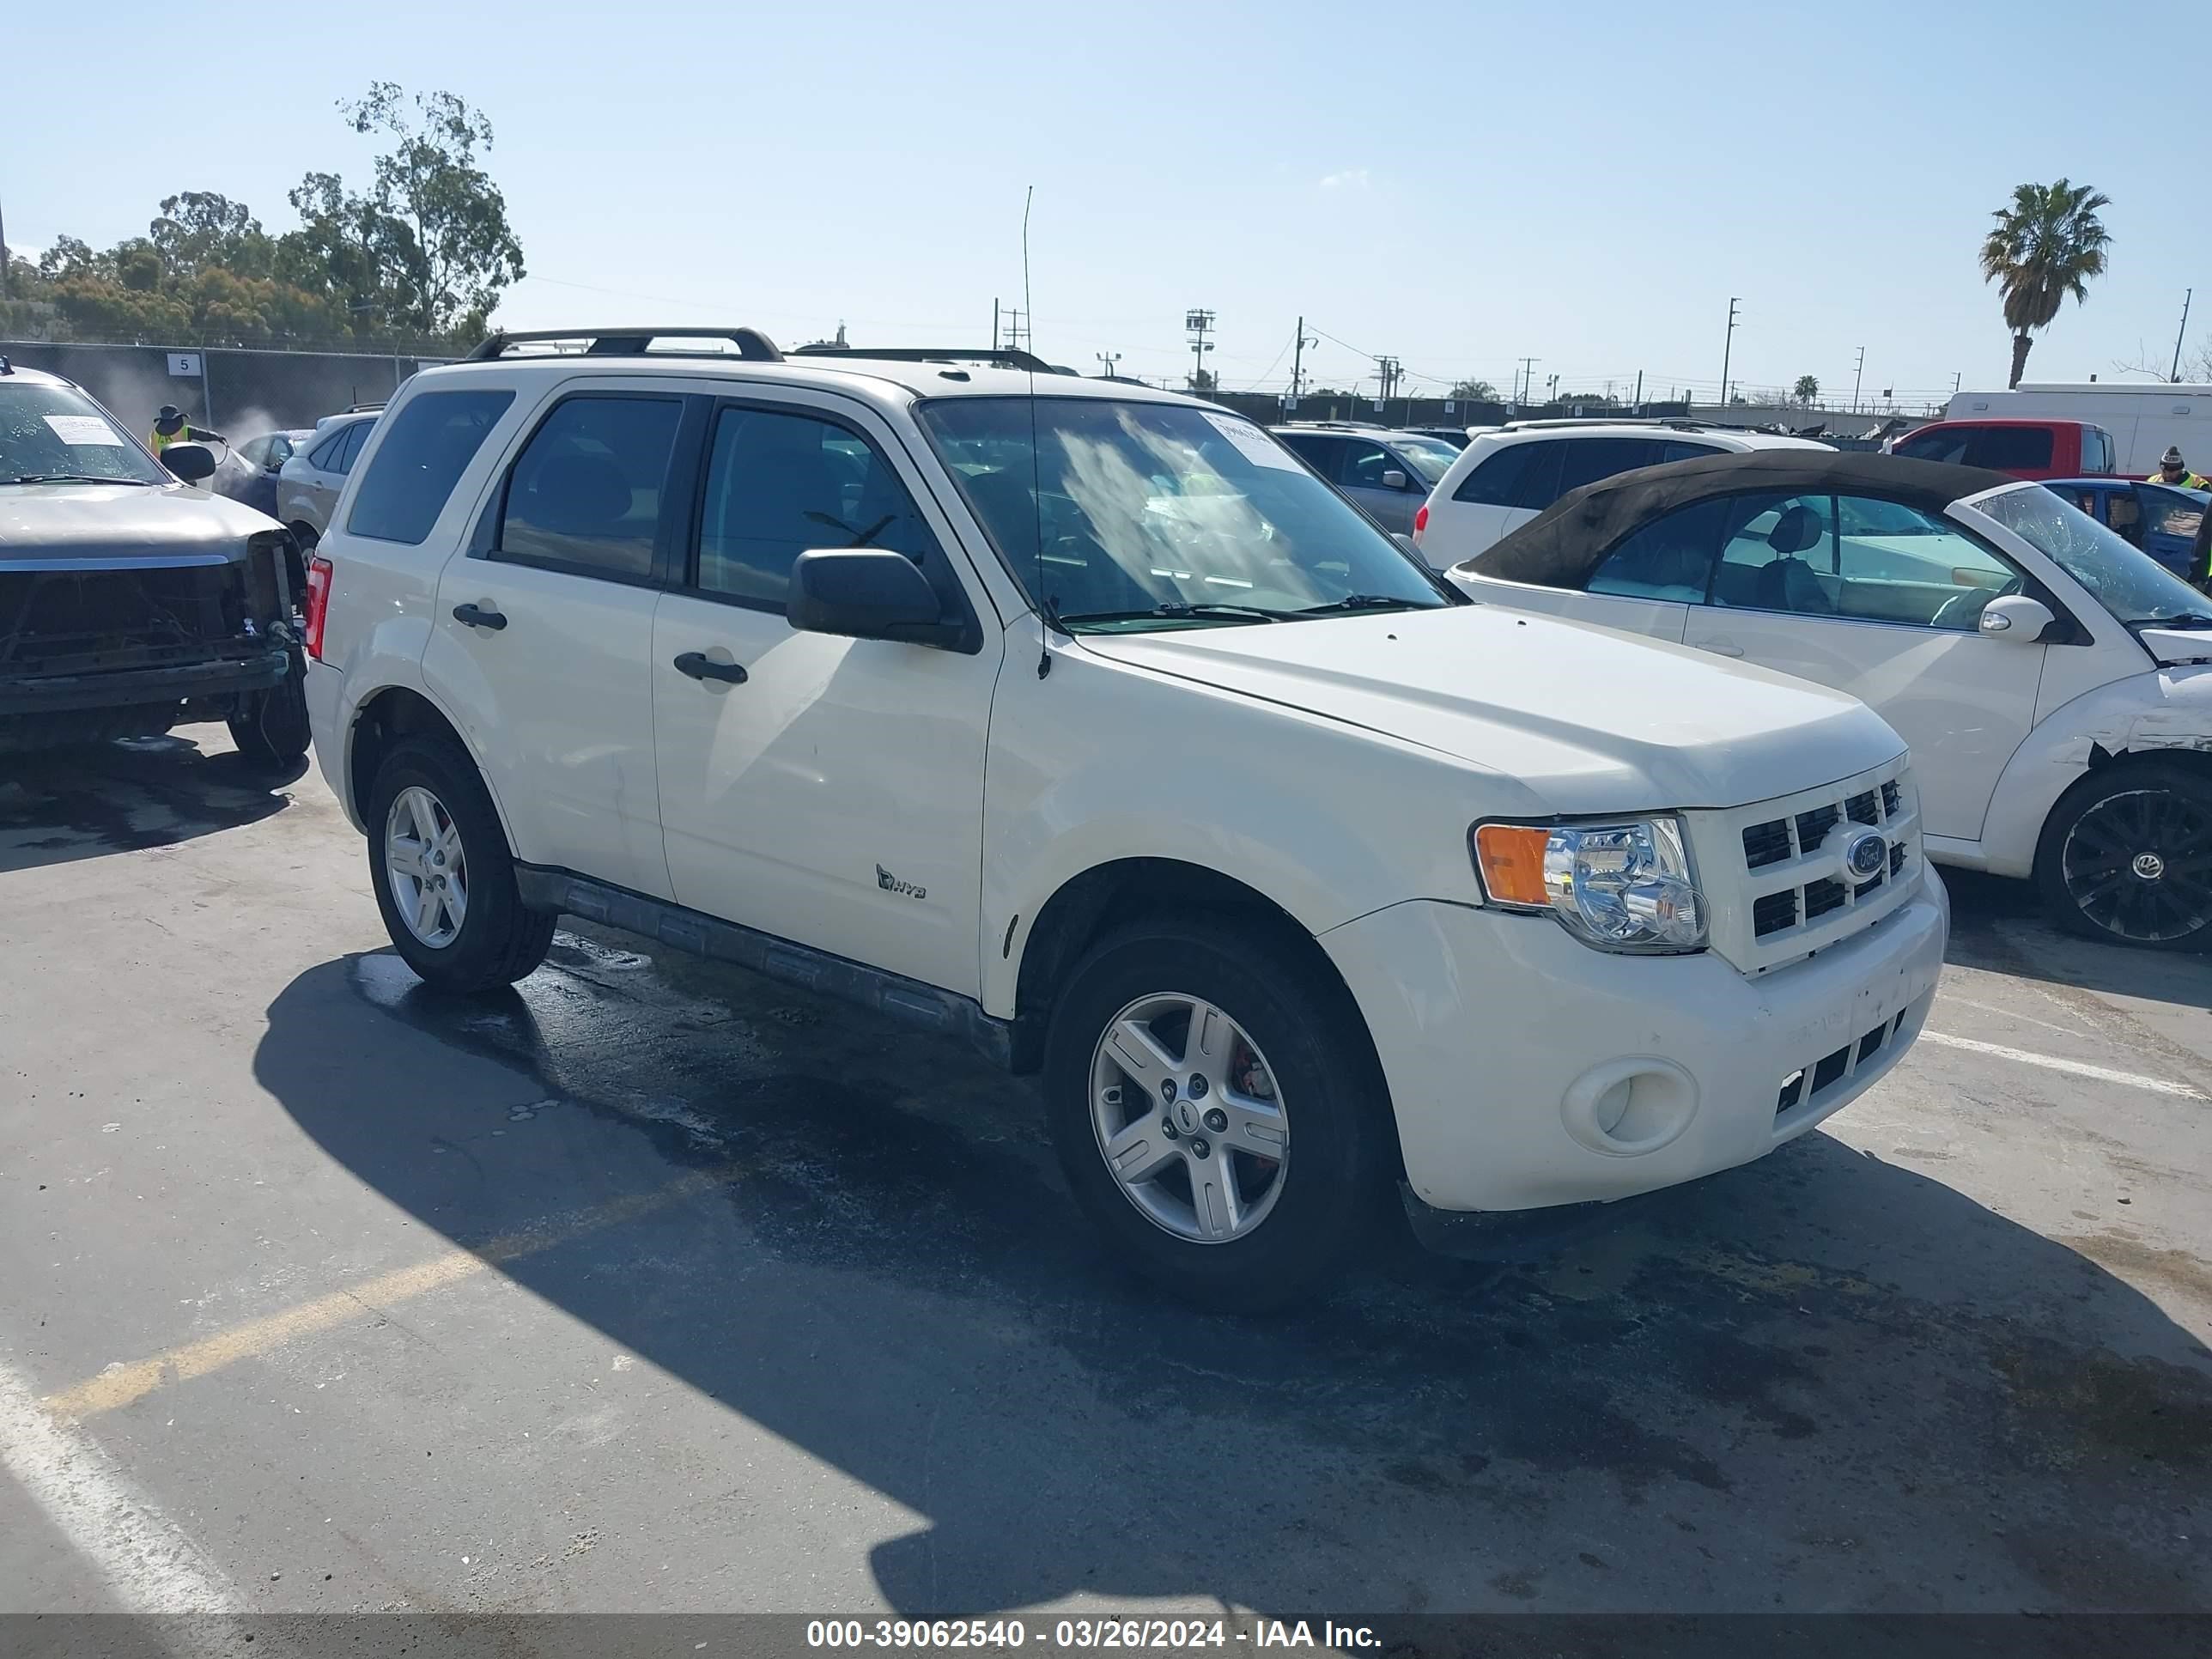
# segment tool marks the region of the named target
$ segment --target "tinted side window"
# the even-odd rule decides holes
[[[483,390],[422,393],[408,401],[390,421],[378,455],[357,489],[346,526],[350,534],[417,545],[428,537],[458,481],[513,399],[512,392]]]
[[[1999,470],[2047,470],[2052,464],[2054,434],[2049,428],[1991,427],[1976,430],[1966,446],[1966,465]]]
[[[309,457],[310,464],[319,470],[325,471],[336,471],[337,458],[344,447],[347,433],[342,430],[326,440],[312,451]]]
[[[2091,470],[2100,472],[2110,472],[2115,469],[2114,446],[2111,433],[2100,428],[2088,428],[2088,438],[2094,441],[2096,459],[2093,466],[2085,459],[2085,470]]]
[[[1956,463],[1962,460],[1968,442],[1978,428],[1951,428],[1944,431],[1909,437],[1895,445],[1893,453],[1905,458]]]
[[[1382,474],[1396,465],[1389,453],[1380,446],[1362,441],[1346,445],[1347,453],[1344,460],[1341,481],[1346,487],[1379,489],[1382,488]]]
[[[698,590],[773,609],[784,605],[792,568],[801,551],[868,546],[905,552],[941,581],[944,563],[935,539],[896,473],[871,445],[849,428],[812,416],[728,406],[716,416],[706,471],[695,579]]]
[[[1502,447],[1473,468],[1454,490],[1455,501],[1505,507],[1520,505],[1518,497],[1530,474],[1547,455],[1555,473],[1558,446],[1536,440]]]
[[[496,547],[496,556],[574,569],[583,574],[644,579],[653,575],[665,481],[683,409],[674,398],[574,396],[556,406],[526,443],[510,475]]]
[[[1592,574],[1586,586],[1589,592],[1699,605],[1705,600],[1729,502],[1709,501],[1682,508],[1650,522],[1621,542]]]
[[[1668,463],[1705,457],[1723,453],[1717,446],[1674,440],[1662,443],[1660,460]]]
[[[1339,446],[1335,441],[1313,434],[1279,434],[1282,442],[1326,480],[1334,482]]]
[[[1661,440],[1619,438],[1577,438],[1565,443],[1562,474],[1553,499],[1589,483],[1660,461],[1663,446]]]
[[[343,476],[349,473],[374,423],[365,420],[356,423],[344,435],[343,442],[334,453],[332,470]]]

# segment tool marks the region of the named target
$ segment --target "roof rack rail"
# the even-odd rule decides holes
[[[791,356],[833,356],[897,362],[964,363],[1013,368],[1040,374],[1072,374],[1075,371],[1057,368],[1029,351],[1012,348],[967,349],[940,347],[876,347],[813,344],[794,348]]]
[[[466,361],[477,362],[501,358],[516,344],[579,341],[586,343],[581,356],[645,356],[654,339],[689,339],[734,342],[739,359],[755,362],[781,362],[784,356],[765,333],[748,326],[685,326],[609,329],[574,328],[493,332],[469,353]],[[720,351],[710,353],[656,352],[649,355],[730,355]]]
[[[1719,424],[1711,421],[1678,416],[1596,416],[1555,417],[1510,420],[1504,423],[1503,429],[1517,430],[1572,428],[1597,425],[1646,427],[1682,430],[1712,429]]]

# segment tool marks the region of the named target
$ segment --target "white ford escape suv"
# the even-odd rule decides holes
[[[1680,649],[1463,601],[1251,422],[1184,398],[938,354],[781,354],[757,332],[733,330],[710,356],[684,331],[604,333],[559,356],[538,336],[494,337],[471,362],[416,374],[376,425],[312,563],[309,696],[322,767],[369,845],[369,874],[397,951],[431,986],[465,994],[527,975],[565,910],[865,1003],[1042,1074],[1043,1109],[1076,1196],[1128,1264],[1214,1306],[1281,1303],[1346,1254],[1400,1176],[1428,1206],[1498,1212],[1623,1197],[1748,1162],[1820,1121],[1887,1072],[1919,1030],[1939,973],[1948,904],[1924,857],[1902,742],[1851,698]],[[1802,924],[1762,935],[1753,911],[1787,892]]]

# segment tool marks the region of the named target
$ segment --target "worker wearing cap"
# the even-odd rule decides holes
[[[2194,489],[2212,489],[2212,481],[2187,469],[2178,446],[2169,446],[2162,456],[2159,471],[2149,476],[2146,482]]]
[[[159,410],[152,429],[151,447],[157,458],[169,444],[182,441],[204,442],[228,442],[220,433],[191,426],[175,405],[163,405]]]

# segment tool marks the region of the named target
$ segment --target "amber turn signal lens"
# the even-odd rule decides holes
[[[1545,856],[1550,833],[1547,829],[1492,823],[1479,826],[1474,834],[1476,860],[1486,894],[1492,901],[1541,907],[1550,902],[1544,883]]]

